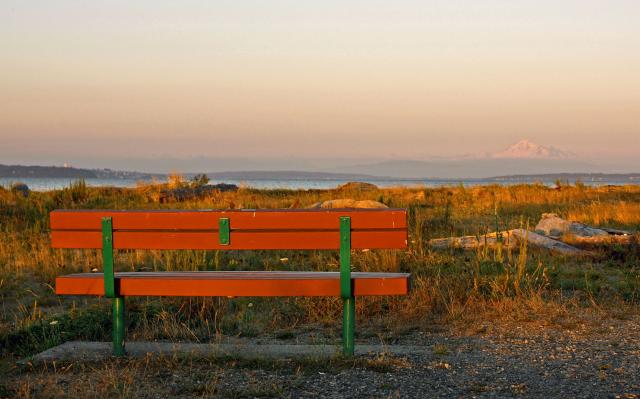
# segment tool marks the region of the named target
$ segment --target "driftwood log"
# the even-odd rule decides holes
[[[584,247],[615,244],[628,245],[632,244],[636,239],[634,235],[612,235],[593,237],[585,237],[565,235],[560,239],[564,242],[575,246]]]
[[[592,246],[612,244],[631,244],[637,239],[632,232],[613,229],[595,228],[576,222],[567,221],[554,214],[544,214],[541,220],[533,232],[523,229],[516,229],[502,232],[476,236],[468,236],[433,239],[429,241],[429,245],[434,249],[460,248],[466,250],[472,250],[485,247],[496,248],[500,242],[504,248],[514,248],[525,242],[532,247],[547,249],[554,254],[566,256],[592,256],[592,252],[579,248]]]
[[[575,247],[558,240],[538,234],[534,232],[522,229],[516,229],[511,231],[513,235],[521,242],[526,241],[529,246],[546,249],[554,254],[566,256],[587,256],[591,253]]]
[[[332,200],[328,200],[323,202],[318,202],[308,207],[312,209],[335,209],[342,208],[365,209],[379,209],[388,208],[386,205],[376,201],[370,200],[337,199]]]
[[[469,236],[434,239],[429,241],[430,246],[434,249],[438,249],[457,248],[467,250],[472,250],[485,247],[496,248],[501,241],[503,248],[517,248],[522,242],[526,241],[529,246],[546,249],[555,254],[567,256],[584,256],[589,254],[588,252],[548,237],[543,236],[534,232],[521,229],[516,229],[507,231],[501,233],[502,238],[500,242],[496,233],[492,233],[480,236]]]
[[[552,213],[545,213],[538,224],[535,228],[536,233],[562,241],[568,244],[580,246],[591,246],[613,244],[617,243],[627,245],[631,243],[634,239],[633,233],[621,230],[604,228],[595,228],[578,222],[565,220]]]
[[[501,232],[501,236],[500,240],[497,233],[491,233],[484,235],[443,238],[433,239],[429,241],[429,245],[434,249],[439,249],[458,248],[468,250],[485,247],[493,248],[497,246],[500,241],[502,244],[503,248],[512,247],[512,248],[518,245],[517,241],[512,236],[510,231]]]

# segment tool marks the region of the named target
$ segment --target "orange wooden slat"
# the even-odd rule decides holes
[[[206,232],[199,231],[181,232],[153,231],[114,231],[113,236],[113,244],[115,249],[159,249],[232,250],[289,249],[293,250],[302,249],[339,249],[339,231],[232,231],[230,235],[230,245],[220,245],[217,231]],[[403,229],[397,230],[372,230],[352,231],[351,242],[353,249],[382,249],[405,248],[407,244],[407,231]],[[101,232],[93,231],[69,231],[53,230],[51,234],[51,247],[56,248],[102,248]]]
[[[339,272],[270,272],[199,272],[115,273],[120,295],[125,296],[340,296]],[[402,273],[362,273],[354,272],[352,276],[354,283],[354,295],[359,296],[390,295],[407,295],[410,288],[409,281],[410,275]],[[56,293],[67,295],[104,295],[103,275],[99,273],[63,275],[56,279]]]
[[[387,209],[333,210],[254,210],[220,211],[207,210],[195,211],[122,211],[100,210],[53,210],[50,215],[51,230],[101,230],[101,217],[112,216],[114,230],[217,230],[219,217],[229,218],[231,230],[316,230],[339,229],[339,216],[350,216],[352,229],[401,229],[407,227],[406,211],[402,209]]]

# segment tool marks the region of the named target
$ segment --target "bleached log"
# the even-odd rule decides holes
[[[634,233],[630,231],[621,230],[609,228],[600,228],[605,231],[611,235],[628,236],[632,236]]]
[[[612,244],[629,245],[636,239],[633,235],[614,235],[591,237],[586,237],[568,236],[562,236],[562,241],[572,245],[584,246],[595,245],[610,245]]]
[[[539,223],[535,228],[536,233],[554,239],[560,240],[565,243],[571,245],[584,246],[617,244],[628,245],[632,243],[635,239],[632,232],[607,228],[597,228],[573,221],[569,221],[561,218],[557,215],[552,213],[544,213]]]
[[[493,248],[497,247],[500,241],[498,238],[498,234],[494,232],[485,235],[475,236],[467,236],[444,238],[433,239],[429,241],[429,245],[434,249],[439,249],[458,248],[466,250],[471,250],[488,246],[489,248]],[[511,236],[509,230],[502,233],[501,241],[503,248],[514,247],[518,244]]]
[[[514,248],[524,241],[532,247],[547,249],[555,254],[570,256],[591,256],[591,252],[581,249],[575,246],[592,246],[614,244],[628,245],[634,242],[637,238],[632,232],[605,228],[595,228],[576,222],[567,221],[554,214],[543,214],[542,220],[536,227],[536,232],[519,229],[501,232],[503,248]],[[490,233],[482,236],[467,236],[433,239],[429,241],[429,245],[435,249],[459,248],[466,250],[472,250],[485,247],[496,248],[499,242],[497,233]]]
[[[526,241],[528,245],[539,248],[544,248],[555,254],[567,256],[587,256],[592,255],[587,251],[585,251],[562,242],[533,232],[522,229],[515,229],[511,231],[513,236],[517,238],[521,242]]]
[[[388,208],[386,205],[376,201],[370,200],[337,199],[332,200],[328,200],[323,202],[318,202],[307,207],[313,209],[336,209],[340,208],[371,209],[377,209]]]
[[[521,229],[516,229],[508,231],[502,232],[502,242],[503,248],[513,248],[518,247],[525,239],[528,246],[546,249],[555,254],[567,256],[588,256],[590,253],[557,240],[543,236],[534,232]],[[479,236],[468,236],[433,239],[429,241],[429,245],[434,249],[440,249],[457,248],[467,250],[473,250],[487,246],[490,248],[496,248],[499,242],[496,233]]]

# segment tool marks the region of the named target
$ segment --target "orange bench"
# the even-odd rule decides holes
[[[348,210],[326,210],[152,211],[72,210],[57,210],[50,213],[51,239],[53,248],[102,248],[104,273],[82,273],[56,277],[56,293],[60,295],[93,295],[113,298],[113,331],[114,355],[124,355],[124,296],[340,296],[344,299],[343,330],[343,353],[352,356],[354,349],[355,314],[355,296],[384,295],[406,295],[409,290],[409,273],[351,273],[350,253],[352,249],[407,248],[407,224],[406,211],[402,209],[382,209]],[[340,250],[340,272],[238,271],[168,272],[114,272],[113,251],[119,249],[196,250]]]

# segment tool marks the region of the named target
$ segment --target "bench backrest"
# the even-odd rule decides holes
[[[293,210],[235,210],[231,211],[193,210],[122,211],[104,210],[57,210],[50,213],[51,241],[53,248],[103,248],[103,218],[111,218],[114,249],[168,249],[235,250],[319,249],[336,250],[341,248],[340,241],[341,217],[350,219],[350,247],[356,249],[405,248],[407,244],[407,217],[405,209],[365,209]]]

